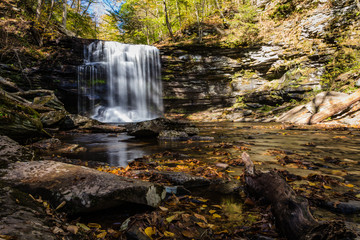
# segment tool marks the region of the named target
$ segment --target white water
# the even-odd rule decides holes
[[[84,49],[84,65],[78,67],[78,93],[79,97],[78,106],[79,113],[86,113],[91,115],[91,117],[102,122],[130,122],[148,120],[161,116],[163,112],[161,73],[159,51],[156,47],[144,45],[132,45],[115,42],[99,41],[92,43]]]

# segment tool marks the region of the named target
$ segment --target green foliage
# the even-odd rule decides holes
[[[358,72],[360,68],[360,61],[358,60],[360,57],[360,51],[351,49],[344,48],[341,50],[336,52],[336,54],[331,58],[326,66],[326,73],[322,77],[322,85],[324,85],[325,89],[330,90],[337,90],[343,86],[343,85],[348,84],[347,78],[343,79],[340,78],[340,75],[344,73],[349,73],[349,74]]]
[[[270,16],[271,18],[278,19],[283,19],[288,17],[296,8],[296,6],[293,0],[288,0],[284,3],[278,3],[275,10]]]

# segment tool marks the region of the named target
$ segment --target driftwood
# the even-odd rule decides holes
[[[320,239],[324,240],[337,239],[356,239],[356,234],[346,228],[344,222],[340,221],[331,221],[320,223],[313,217],[310,211],[308,202],[305,198],[298,196],[282,177],[278,175],[275,171],[272,171],[265,173],[255,170],[254,165],[248,154],[244,152],[242,158],[246,167],[245,178],[247,191],[253,196],[258,198],[262,198],[266,201],[271,204],[271,208],[274,216],[277,229],[288,239],[307,239]]]
[[[343,111],[358,101],[360,101],[360,90],[357,90],[357,91],[350,95],[345,99],[341,101],[339,101],[326,107],[326,108],[321,111],[314,114],[311,118],[309,123],[311,124],[315,124],[320,122],[334,115]]]

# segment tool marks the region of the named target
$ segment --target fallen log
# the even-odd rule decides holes
[[[266,173],[256,170],[248,154],[245,152],[241,155],[246,167],[245,175],[246,189],[248,193],[256,198],[262,198],[271,205],[271,209],[275,219],[275,223],[278,230],[282,234],[288,239],[312,240],[319,239],[325,240],[336,239],[356,239],[356,234],[345,227],[345,223],[342,221],[336,221],[318,222],[312,215],[310,211],[308,202],[305,198],[298,196],[282,177],[274,171],[266,172]]]

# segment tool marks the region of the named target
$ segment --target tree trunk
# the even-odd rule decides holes
[[[62,20],[62,24],[65,29],[66,29],[67,19],[67,0],[63,0],[63,9]]]
[[[51,4],[48,16],[47,24],[47,26],[50,21],[53,13],[53,9],[55,2],[55,0],[51,0]]]
[[[340,221],[332,221],[319,223],[312,215],[309,209],[308,201],[304,198],[296,194],[283,178],[278,175],[274,170],[267,173],[263,173],[254,169],[254,165],[246,151],[241,155],[246,167],[245,178],[247,191],[253,196],[264,199],[271,204],[271,209],[275,218],[276,228],[288,239],[320,239],[324,240],[337,239],[354,239],[357,235],[346,228],[344,222]]]
[[[198,42],[201,43],[202,41],[202,37],[203,33],[202,32],[202,28],[200,18],[200,13],[198,4],[195,1],[195,11],[197,23],[198,29]]]
[[[178,0],[176,0],[176,6],[178,13],[178,17],[179,25],[180,29],[182,29],[182,25],[181,12],[180,6]]]
[[[349,107],[353,104],[358,101],[360,101],[360,90],[358,90],[342,101],[328,106],[324,109],[319,112],[315,113],[310,119],[309,123],[311,124],[315,124],[320,122],[344,110]]]
[[[41,13],[42,0],[37,0],[36,15],[36,20],[38,21],[40,17]]]
[[[164,10],[166,25],[168,29],[170,37],[171,37],[173,42],[175,42],[175,38],[172,32],[171,23],[170,25],[168,14],[166,0],[163,0]]]

